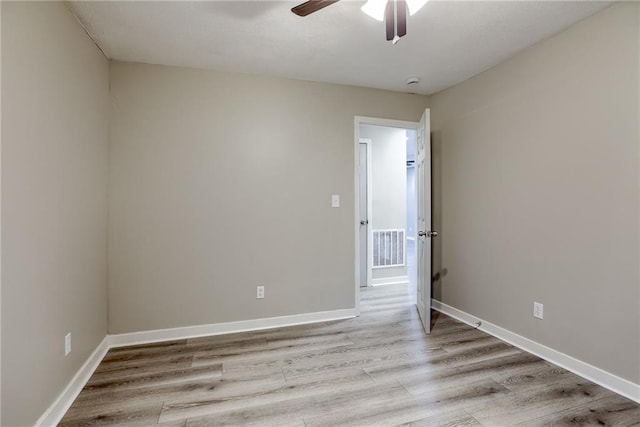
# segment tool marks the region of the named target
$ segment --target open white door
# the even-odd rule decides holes
[[[417,224],[418,231],[416,244],[417,284],[417,295],[416,304],[425,333],[429,334],[431,329],[431,248],[431,238],[437,236],[437,232],[431,230],[431,153],[430,130],[430,110],[427,108],[421,119],[417,132],[416,143],[417,147],[415,168],[416,174],[416,184]]]

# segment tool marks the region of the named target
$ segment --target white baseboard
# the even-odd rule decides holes
[[[378,286],[396,284],[401,284],[408,283],[410,278],[406,275],[403,276],[398,276],[383,278],[375,278],[371,280],[371,286]]]
[[[321,322],[357,317],[357,313],[355,308],[309,313],[276,317],[229,322],[167,329],[145,331],[113,335],[109,336],[109,348],[149,343],[216,335],[259,330]]]
[[[101,342],[77,372],[72,379],[54,402],[36,422],[35,426],[54,426],[58,424],[87,382],[106,354],[109,348],[107,335]]]
[[[582,361],[529,339],[496,325],[436,300],[432,299],[431,306],[432,308],[469,325],[476,327],[478,321],[482,322],[479,329],[493,336],[557,365],[608,389],[623,396],[640,403],[640,385],[627,380]]]

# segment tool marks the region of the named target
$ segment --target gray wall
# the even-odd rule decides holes
[[[441,161],[441,178],[443,266],[449,273],[437,287],[441,301],[634,382],[640,384],[639,171],[639,4],[622,2],[533,47],[489,71],[432,97],[433,127]],[[545,320],[532,318],[532,303],[536,300],[545,304]]]
[[[407,190],[406,167],[407,154],[406,129],[382,126],[368,125],[360,125],[360,137],[371,139],[371,189],[372,195],[371,230],[400,229],[407,231],[407,212],[406,208],[407,198],[406,194]],[[374,268],[371,277],[377,279],[391,277],[406,276],[407,272],[406,266],[401,267]]]
[[[428,97],[351,87],[182,68],[115,62],[111,66],[110,210],[109,215],[109,332],[120,333],[350,308],[355,306],[354,249],[354,115],[359,115],[416,121],[427,104]],[[330,194],[341,194],[342,208],[330,208]],[[256,285],[265,285],[265,300],[255,300]]]
[[[109,99],[108,86],[108,62],[62,3],[2,2],[2,326],[2,426],[33,425],[59,394],[106,334],[107,202],[107,159]],[[64,335],[72,332],[72,353],[64,357]]]

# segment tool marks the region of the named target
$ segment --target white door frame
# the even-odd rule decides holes
[[[359,165],[358,167],[360,136],[360,125],[372,125],[417,130],[419,126],[419,122],[404,121],[400,120],[378,118],[362,116],[355,116],[354,121],[354,189],[355,193],[354,202],[354,210],[355,214],[354,227],[355,257],[354,267],[355,273],[355,301],[356,315],[360,315],[360,271],[359,224],[360,219],[359,202]],[[371,216],[371,209],[369,213]],[[368,188],[369,194],[371,193]]]
[[[372,192],[372,171],[371,167],[372,161],[372,140],[368,138],[359,138],[359,144],[366,144],[367,177],[366,175],[367,182],[366,188],[367,196],[367,218],[368,222],[367,227],[367,248],[372,248],[372,230],[370,226],[372,222],[372,215],[373,211],[372,206],[372,200],[371,196]],[[368,287],[372,286],[372,279],[371,275],[373,259],[373,252],[369,250],[367,256],[367,269],[366,286]],[[358,202],[360,196],[358,186]],[[358,217],[358,224],[361,218],[362,217]],[[357,214],[360,214],[359,209]],[[359,202],[358,204],[358,210],[359,208]]]

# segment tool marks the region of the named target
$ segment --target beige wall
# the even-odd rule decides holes
[[[443,267],[449,272],[437,289],[440,298],[446,303],[636,383],[640,383],[639,172],[639,36],[638,3],[617,4],[486,72],[432,97],[433,126],[441,160],[441,173]],[[544,302],[545,320],[532,318],[532,302]]]
[[[114,62],[111,66],[112,105],[111,110],[109,248],[109,332],[119,333],[324,311],[354,307],[354,115],[416,121],[427,104],[427,97],[351,87],[181,68]],[[330,195],[341,194],[341,208],[330,208]],[[265,285],[265,300],[255,300],[256,285]]]
[[[2,2],[2,359],[2,426],[33,425],[59,394],[106,334],[107,157],[109,100],[108,89],[108,62],[62,3]],[[72,332],[72,353],[64,357],[64,335]]]

